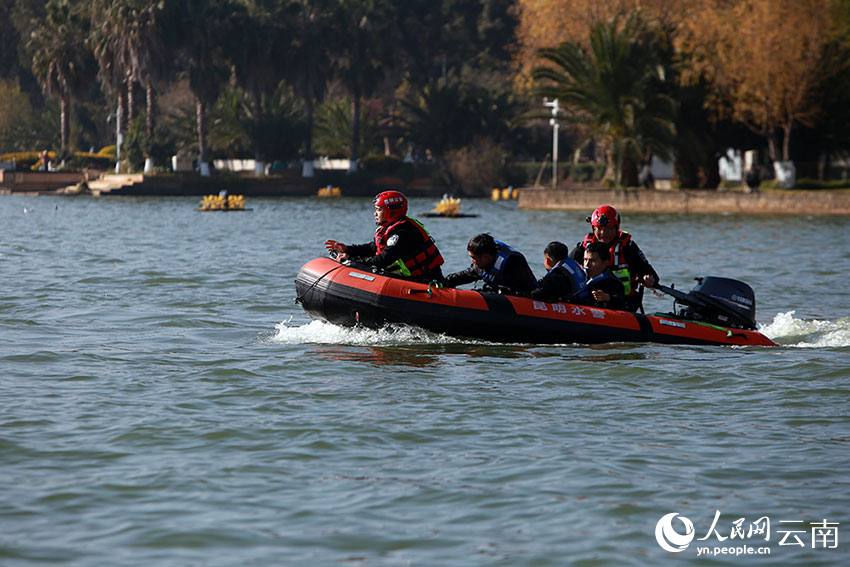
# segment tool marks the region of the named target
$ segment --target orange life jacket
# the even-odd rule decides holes
[[[420,277],[434,270],[443,264],[444,260],[436,246],[434,240],[428,233],[420,222],[409,217],[403,217],[395,223],[377,227],[375,235],[375,242],[378,256],[387,246],[387,241],[392,231],[404,223],[409,223],[418,230],[422,238],[422,245],[414,250],[410,257],[398,259],[385,269],[410,277]]]

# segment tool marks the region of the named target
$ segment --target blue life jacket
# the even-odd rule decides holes
[[[512,256],[522,256],[521,253],[515,250],[505,243],[495,240],[498,246],[498,250],[495,261],[492,267],[487,270],[482,270],[482,279],[486,282],[494,286],[500,285],[503,279],[503,273],[508,259]],[[530,287],[533,288],[536,282],[532,280]]]
[[[586,284],[588,287],[592,284],[597,283],[603,281],[607,279],[611,279],[621,281],[610,269],[606,269],[600,274],[589,280],[587,280]]]
[[[574,292],[570,297],[564,298],[564,301],[572,301],[576,299],[584,299],[590,296],[590,291],[588,288],[587,276],[583,268],[574,260],[568,257],[558,262],[547,274],[554,272],[556,270],[562,270],[568,274],[573,283]]]

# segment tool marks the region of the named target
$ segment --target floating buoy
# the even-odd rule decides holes
[[[444,196],[440,201],[435,204],[435,208],[432,212],[441,216],[450,217],[455,217],[459,215],[462,207],[460,198]]]
[[[220,195],[207,195],[203,197],[200,210],[203,211],[244,210],[245,200],[244,195]]]
[[[511,186],[502,189],[498,188],[492,188],[491,199],[494,200],[502,200],[517,199],[519,194],[519,190]]]
[[[329,185],[318,189],[317,194],[318,197],[322,198],[341,197],[342,195],[340,187],[333,187]]]

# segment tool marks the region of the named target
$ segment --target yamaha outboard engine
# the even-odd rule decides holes
[[[721,326],[753,330],[756,328],[755,317],[756,304],[754,291],[748,284],[734,279],[708,276],[695,278],[698,283],[688,294],[662,286],[657,286],[675,298],[674,305],[675,314],[679,317]]]

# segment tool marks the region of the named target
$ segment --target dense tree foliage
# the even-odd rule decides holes
[[[728,107],[733,118],[766,138],[771,160],[790,160],[790,144],[792,129],[795,124],[811,125],[820,111],[819,101],[815,97],[820,85],[832,75],[847,69],[847,61],[832,57],[837,48],[836,3],[830,0],[741,0],[730,5],[728,1],[704,1],[703,9],[687,21],[683,41],[685,47],[692,56],[688,76],[703,75],[712,86],[710,100],[721,109]],[[775,146],[778,132],[782,134],[781,155]]]
[[[630,185],[635,185],[637,180],[637,164],[653,154],[668,159],[672,156],[675,140],[675,103],[665,92],[662,59],[659,53],[658,37],[639,17],[633,16],[621,23],[619,18],[593,25],[587,49],[574,42],[566,42],[555,48],[541,50],[542,58],[553,65],[535,68],[534,76],[543,82],[536,92],[541,95],[558,99],[570,111],[575,112],[574,119],[588,125],[589,135],[602,143],[606,159],[606,179],[619,186],[625,171]]]
[[[30,44],[33,51],[33,70],[45,92],[58,98],[60,102],[60,128],[61,150],[67,150],[70,134],[70,102],[72,97],[82,96],[89,88],[89,81],[93,68],[92,59],[84,46],[88,31],[87,14],[68,0],[51,0],[47,3],[45,19],[36,26],[32,33]]]
[[[806,140],[805,158],[844,152],[850,147],[847,122],[850,3],[846,0],[532,0],[171,0],[0,0],[0,16],[8,23],[0,33],[0,151],[32,149],[32,144],[72,147],[110,145],[117,129],[126,136],[133,167],[144,156],[162,165],[170,153],[193,152],[203,164],[214,156],[253,157],[259,162],[310,160],[315,153],[350,157],[354,167],[361,156],[383,152],[439,164],[446,180],[459,182],[460,162],[474,160],[496,168],[522,155],[541,160],[546,152],[547,121],[520,119],[542,115],[542,96],[559,96],[566,110],[561,117],[565,155],[585,143],[604,151],[611,183],[633,184],[637,163],[651,155],[675,158],[678,180],[685,185],[716,186],[716,158],[727,146],[752,147],[754,137],[740,135],[744,125],[759,133],[775,158],[793,159],[792,129]]]

